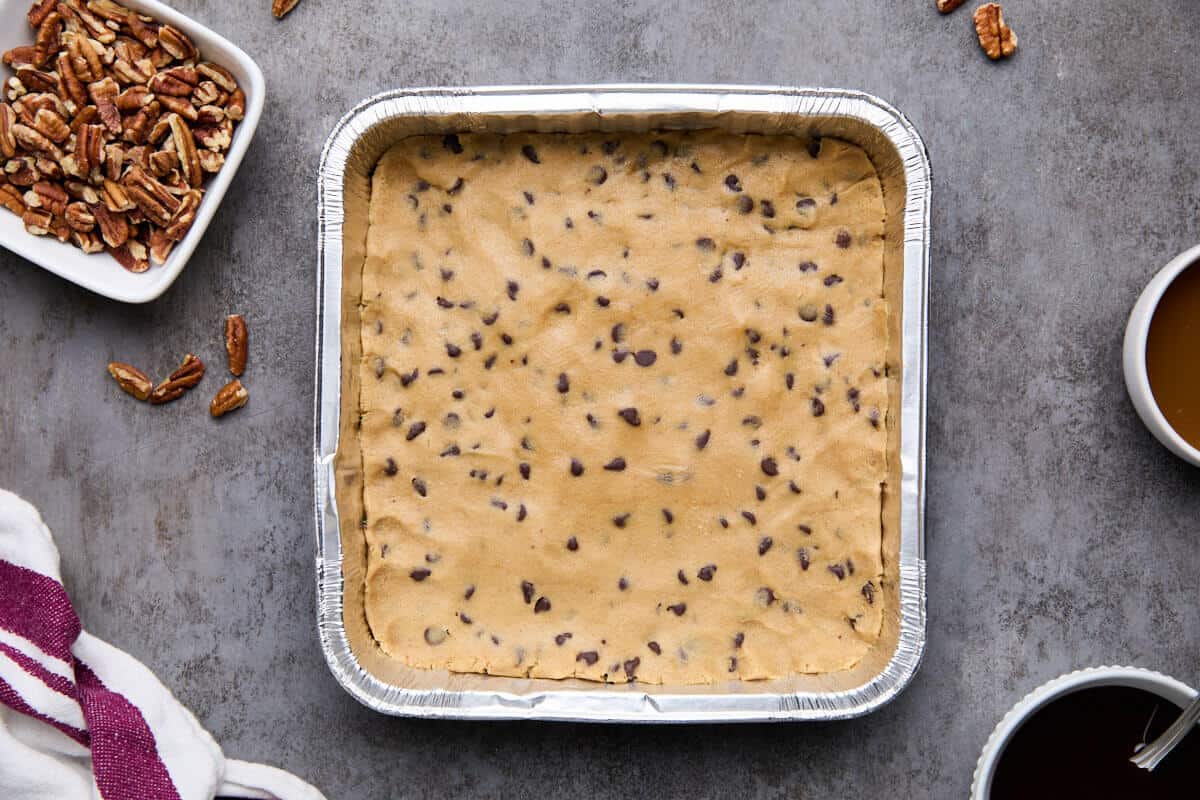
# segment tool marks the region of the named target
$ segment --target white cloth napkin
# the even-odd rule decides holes
[[[325,800],[319,791],[290,774],[267,766],[226,759],[215,741],[145,666],[127,654],[84,632],[60,579],[59,554],[50,532],[34,507],[13,494],[0,489],[0,798],[31,800],[210,800],[216,795],[264,800]]]

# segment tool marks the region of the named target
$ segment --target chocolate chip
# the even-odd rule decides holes
[[[445,370],[439,367],[434,367],[429,370],[428,374],[432,376],[438,375],[445,374]]]
[[[839,358],[840,354],[836,353],[834,354],[830,354],[823,356],[823,362],[826,368],[830,368],[836,361]]]
[[[733,638],[734,648],[736,649],[740,649],[744,643],[745,637],[744,632],[737,632]]]
[[[516,518],[519,523],[525,520],[527,516],[527,511],[526,507],[523,503],[519,505],[518,510]],[[501,475],[501,480],[503,477]]]
[[[572,535],[566,541],[566,546],[568,550],[573,552],[578,550],[579,544],[576,536]]]
[[[873,605],[875,597],[875,588],[873,582],[869,581],[862,586],[861,593],[867,601],[869,605]]]
[[[423,433],[426,429],[426,423],[422,421],[418,421],[411,425],[406,435],[406,441],[412,441]]]
[[[711,251],[715,249],[715,244],[714,240],[708,237],[703,237],[696,239],[695,243],[698,248],[705,251]]]
[[[667,524],[672,524],[674,520],[674,516],[672,512],[667,508],[663,508],[662,513]]]
[[[630,425],[635,427],[640,426],[641,420],[638,409],[635,407],[631,407],[627,408],[619,409],[618,415],[626,422]]]
[[[765,500],[767,495],[765,489],[761,486],[756,485],[755,490],[756,499],[761,502]]]
[[[393,458],[389,457],[385,460],[384,473],[389,476],[393,476],[397,474],[398,470],[398,466]]]
[[[728,672],[732,673],[736,672],[738,665],[738,661],[736,657],[730,657],[729,660]]]
[[[599,427],[599,423],[597,419],[590,413],[586,414],[586,419],[588,423],[591,428],[596,429]]]
[[[529,144],[524,144],[521,149],[522,155],[527,159],[534,164],[540,164],[540,158],[535,148]]]
[[[746,260],[745,254],[739,251],[736,251],[731,254],[731,259],[735,267],[735,271],[742,269],[745,264]]]
[[[778,465],[774,458],[770,457],[765,457],[760,463],[760,468],[765,475],[772,477],[778,475]]]
[[[424,568],[417,568],[412,570],[411,570],[409,575],[412,580],[418,582],[422,582],[431,575],[431,570]]]
[[[565,394],[569,391],[570,385],[568,376],[564,373],[559,373],[556,386],[557,390],[560,394]]]
[[[620,147],[621,142],[618,140],[607,140],[602,143],[602,151],[607,155],[614,155]]]
[[[404,413],[402,409],[397,408],[394,413],[391,422],[394,427],[399,427],[403,424],[405,417]]]
[[[564,225],[566,229],[570,230],[574,228],[573,220],[569,217],[564,218]]]
[[[560,634],[555,635],[554,640],[557,646],[562,646],[568,640],[572,638],[572,634],[570,632],[558,633]]]
[[[761,556],[766,554],[771,548],[773,544],[773,539],[769,536],[765,536],[760,541],[758,545],[758,554]]]
[[[551,609],[551,603],[546,597],[542,596],[537,599],[533,609],[535,614],[547,612]]]
[[[597,185],[602,185],[607,180],[608,174],[606,169],[599,165],[594,165],[588,171],[586,180],[590,183]]]
[[[558,313],[563,313],[567,314],[571,313],[571,309],[569,305],[564,302],[560,302],[554,307],[554,311]]]
[[[711,582],[717,569],[716,564],[708,564],[698,569],[697,577],[703,581],[707,582]]]
[[[455,134],[448,134],[443,137],[442,143],[444,148],[455,154],[461,154],[463,151],[463,147],[457,135]]]
[[[755,597],[755,601],[759,606],[768,607],[776,601],[775,593],[768,587],[761,587],[756,592]]]
[[[640,657],[635,657],[625,661],[622,665],[628,679],[633,681],[637,669],[640,664]]]
[[[825,407],[823,401],[816,397],[811,398],[811,412],[814,417],[819,417],[824,415],[825,411]]]
[[[523,195],[528,205],[535,205],[535,199],[533,194],[527,191],[523,191]]]
[[[415,191],[420,193],[428,190],[431,185],[426,181],[420,178],[415,185]]]
[[[663,178],[664,182],[669,190],[674,191],[677,185],[676,180],[671,173],[663,173]]]
[[[754,201],[749,195],[740,195],[737,200],[737,208],[740,213],[744,214],[748,214],[752,212],[754,207]]]
[[[626,460],[622,457],[616,457],[604,465],[603,469],[610,471],[622,471],[626,469]]]
[[[510,300],[515,301],[520,288],[518,282],[509,279],[506,284],[506,291]]]
[[[737,192],[742,192],[742,186],[739,181],[738,176],[734,174],[729,174],[724,180],[725,185],[730,191]]]
[[[401,374],[400,377],[401,385],[406,388],[418,378],[419,374],[419,368],[415,368],[409,373]]]
[[[855,570],[853,562],[850,558],[847,558],[845,563],[849,574],[852,575],[854,574]]]
[[[486,326],[490,326],[494,324],[497,320],[499,315],[499,311],[495,311],[482,317],[482,321]]]
[[[584,473],[584,466],[578,459],[572,458],[570,464],[570,472],[572,476],[579,477]]]
[[[524,238],[522,241],[522,252],[528,257],[532,257],[535,252],[535,247],[532,241],[528,238]]]
[[[840,276],[836,274],[832,274],[824,278],[823,282],[826,287],[830,287],[843,282],[844,279]]]
[[[846,577],[846,572],[844,568],[841,564],[834,564],[829,566],[826,568],[840,580],[842,580]]]
[[[447,354],[452,358],[456,358],[460,356],[462,351],[460,347],[452,343],[447,343],[446,348]]]
[[[432,646],[437,646],[444,642],[449,634],[445,628],[431,626],[426,628],[423,635],[426,643]]]
[[[673,337],[670,343],[670,347],[672,354],[677,355],[682,352],[683,346],[681,342],[677,338]]]
[[[624,339],[625,333],[625,325],[622,323],[618,323],[612,327],[610,334],[613,342],[615,343],[619,343]]]
[[[476,590],[476,587],[473,585],[469,585],[464,592],[464,599],[468,600],[472,597]]]
[[[738,370],[738,360],[735,358],[728,363],[724,369],[724,374],[731,377],[737,374]]]
[[[453,196],[458,194],[464,186],[464,179],[459,176],[448,190],[447,188],[447,194]]]
[[[630,513],[623,513],[612,518],[612,522],[616,527],[621,528],[625,527],[631,515]]]
[[[608,297],[602,296],[597,296],[596,301],[597,305],[603,308],[610,306],[610,301]]]
[[[743,510],[740,513],[743,518],[752,525],[756,525],[756,517],[752,512]]]
[[[627,578],[621,577],[618,581],[618,588],[620,591],[624,591],[628,589],[629,583]]]
[[[634,353],[634,360],[639,366],[646,367],[650,367],[656,362],[657,356],[655,351],[646,349],[647,350],[640,350]]]
[[[661,655],[662,650],[660,645],[655,641],[649,641],[647,644],[648,649],[656,655]]]
[[[577,654],[576,661],[580,661],[584,663],[588,666],[592,666],[596,664],[599,658],[597,651],[582,651]]]
[[[420,497],[427,497],[427,487],[424,481],[418,477],[414,477],[411,482],[415,490]]]
[[[473,619],[465,613],[460,611],[461,612],[457,612],[460,619],[464,624],[469,625],[473,624]]]
[[[620,364],[630,355],[629,351],[618,349],[614,349],[612,352],[612,357],[614,362]]]
[[[485,411],[483,416],[488,419],[493,418],[495,411],[495,407],[492,407]],[[523,443],[527,440],[522,439]]]
[[[453,308],[455,304],[447,299],[440,296],[436,296],[436,302],[439,307],[446,309]]]
[[[825,307],[822,317],[822,322],[827,326],[832,326],[835,321],[835,315],[833,307],[827,304]]]
[[[451,204],[447,203],[442,205],[442,209],[445,213],[450,214],[453,209]]]
[[[756,415],[748,415],[742,419],[741,424],[744,426],[756,429],[760,428],[762,425],[762,419]]]
[[[795,494],[801,494],[801,490],[799,486],[793,481],[789,481],[789,489]]]
[[[508,504],[504,501],[494,497],[490,502],[491,505],[503,511],[507,511]],[[485,472],[479,476],[481,480],[485,479],[487,473]]]
[[[655,278],[651,278],[646,280],[645,284],[651,292],[657,291],[660,285],[659,279]]]
[[[847,398],[856,414],[860,411],[860,390],[852,386],[847,392]]]
[[[497,359],[497,354],[493,353],[486,358],[483,365],[485,369],[490,370],[494,365]]]
[[[770,219],[776,217],[776,211],[772,201],[763,199],[765,200],[760,200],[760,210],[764,218]]]
[[[723,272],[720,267],[716,267],[710,274],[708,279],[710,283],[716,283],[720,281],[723,276]]]
[[[797,549],[797,558],[802,570],[807,571],[809,568],[811,562],[807,548],[802,547]]]
[[[535,588],[534,584],[528,581],[522,581],[520,585],[525,604],[529,604],[532,602],[535,592]]]
[[[807,146],[807,151],[810,156],[815,159],[819,156],[821,149],[821,137],[815,137],[810,140]]]
[[[689,581],[683,569],[679,569],[677,573],[677,578],[682,585],[688,585]]]
[[[739,398],[743,396],[745,392],[745,386],[740,386],[731,391],[731,395],[735,398]]]
[[[470,339],[475,350],[478,351],[482,348],[483,342],[482,336],[478,331],[470,333]]]
[[[381,379],[385,372],[385,360],[381,357],[377,357],[375,361],[374,372],[377,379]]]
[[[835,242],[838,247],[842,249],[848,249],[851,243],[851,236],[849,232],[845,230],[842,230],[837,233]]]
[[[686,603],[679,603],[667,606],[667,609],[677,616],[683,616],[687,609]]]

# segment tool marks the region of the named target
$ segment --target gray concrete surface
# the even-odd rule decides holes
[[[1113,662],[1146,665],[1200,683],[1200,473],[1169,456],[1140,425],[1123,390],[1119,354],[1124,319],[1145,281],[1171,256],[1200,239],[1200,90],[1196,81],[1200,24],[1191,0],[1004,4],[1022,45],[1011,63],[989,64],[975,44],[968,7],[941,18],[930,0],[820,0],[816,2],[409,2],[401,4],[307,0],[282,24],[269,17],[268,4],[183,0],[175,4],[241,44],[264,67],[270,98],[246,162],[190,266],[167,295],[147,307],[126,307],[94,297],[5,252],[0,260],[0,483],[39,504],[63,547],[66,579],[86,625],[148,663],[235,756],[273,762],[307,777],[334,798],[755,797],[963,797],[981,744],[1004,711],[1036,684],[1070,669]],[[316,168],[323,138],[340,115],[367,94],[407,85],[655,80],[842,86],[877,93],[907,113],[926,138],[934,169],[928,460],[929,649],[922,671],[900,699],[870,718],[839,724],[681,728],[435,723],[384,718],[355,704],[326,671],[315,635],[310,459]],[[251,323],[250,407],[216,424],[202,411],[211,389],[161,410],[138,406],[113,389],[103,365],[115,356],[164,371],[190,349],[221,365],[220,322],[229,311],[243,311]]]

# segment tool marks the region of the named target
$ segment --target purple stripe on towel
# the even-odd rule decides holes
[[[0,701],[15,710],[46,723],[57,729],[85,747],[90,747],[90,742],[88,732],[58,721],[39,712],[27,704],[11,685],[0,678]]]
[[[108,689],[94,672],[81,661],[75,660],[78,696],[90,733],[94,778],[104,800],[181,800],[164,764],[159,757],[154,736],[139,710],[123,696]]]
[[[71,663],[73,658],[70,649],[80,632],[81,625],[68,596],[60,583],[42,574],[0,559],[0,626],[33,642],[50,655]]]
[[[75,700],[76,696],[74,684],[66,678],[47,669],[36,661],[15,648],[0,642],[0,652],[10,658],[32,676],[37,678],[44,684],[51,689]]]

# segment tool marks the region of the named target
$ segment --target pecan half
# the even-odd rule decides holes
[[[11,107],[5,104],[0,104],[0,153],[7,159],[15,156],[17,144],[13,128],[16,123],[16,114]]]
[[[106,246],[105,250],[123,267],[127,270],[134,273],[141,273],[149,269],[149,263],[146,258],[147,252],[145,246],[136,241],[128,241],[119,247]]]
[[[0,60],[6,65],[14,68],[24,65],[33,65],[37,55],[34,46],[30,45],[21,45],[4,52]]]
[[[11,129],[17,143],[27,150],[31,152],[47,156],[57,161],[63,157],[63,151],[42,134],[31,127],[17,123],[13,125]]]
[[[178,368],[169,375],[168,382],[173,383],[189,388],[195,387],[201,380],[205,372],[205,366],[199,358],[193,354],[189,353],[185,357]]]
[[[240,377],[244,372],[248,356],[248,333],[246,324],[242,315],[237,314],[227,316],[225,323],[225,344],[228,356],[230,372],[235,376]]]
[[[277,19],[281,19],[293,10],[300,0],[272,0],[272,13]]]
[[[183,61],[195,59],[198,53],[191,39],[177,29],[170,25],[162,25],[158,32],[158,43],[161,48],[174,58]]]
[[[57,5],[57,0],[36,0],[31,7],[27,15],[27,19],[30,25],[36,28],[40,25],[50,13],[54,12]]]
[[[97,204],[89,207],[99,227],[101,235],[107,247],[112,248],[120,248],[128,241],[130,234],[130,228],[124,215],[111,211],[103,204]],[[134,271],[127,265],[122,262],[123,266]]]
[[[146,375],[131,365],[121,362],[110,362],[107,366],[108,372],[117,383],[121,389],[141,401],[145,401],[150,397],[152,390],[152,383]]]
[[[31,234],[37,236],[44,236],[49,234],[53,225],[53,217],[48,211],[41,209],[27,209],[22,218],[26,231]]]
[[[69,196],[60,186],[44,181],[39,181],[26,193],[25,200],[26,206],[30,208],[43,208],[55,216],[63,216],[66,212],[67,205],[70,200]]]
[[[111,78],[106,77],[101,80],[89,83],[87,87],[89,95],[98,110],[100,119],[110,132],[118,135],[122,130],[121,116],[116,105],[120,90],[116,82]]]
[[[184,178],[191,187],[199,187],[203,177],[196,150],[194,137],[181,118],[174,114],[169,117],[169,123],[176,151],[181,163],[181,171]]]
[[[196,213],[200,203],[200,193],[196,191],[191,191],[181,197],[179,205],[164,231],[166,236],[173,241],[179,241],[183,239],[194,222]]]
[[[239,380],[235,379],[220,389],[214,397],[210,404],[210,413],[214,418],[220,417],[229,412],[244,406],[248,400],[248,392]]]
[[[165,264],[175,244],[175,242],[168,237],[163,229],[156,227],[152,227],[149,234],[149,249],[151,258],[153,262],[160,265]]]
[[[95,217],[89,209],[86,204],[80,201],[76,201],[69,204],[66,208],[64,217],[67,223],[75,232],[90,232],[95,228],[96,222]]]
[[[19,216],[23,216],[26,211],[21,191],[16,187],[10,184],[0,184],[0,205],[2,205],[11,212]]]
[[[990,59],[995,60],[1010,56],[1015,52],[1018,43],[1017,36],[1005,22],[1000,4],[992,2],[982,5],[975,10],[973,18],[980,45]]]
[[[936,6],[939,12],[944,14],[949,13],[964,4],[965,0],[936,0]]]
[[[36,113],[33,125],[34,129],[41,133],[53,142],[60,145],[68,139],[71,132],[66,120],[55,111],[45,108],[40,108]]]

